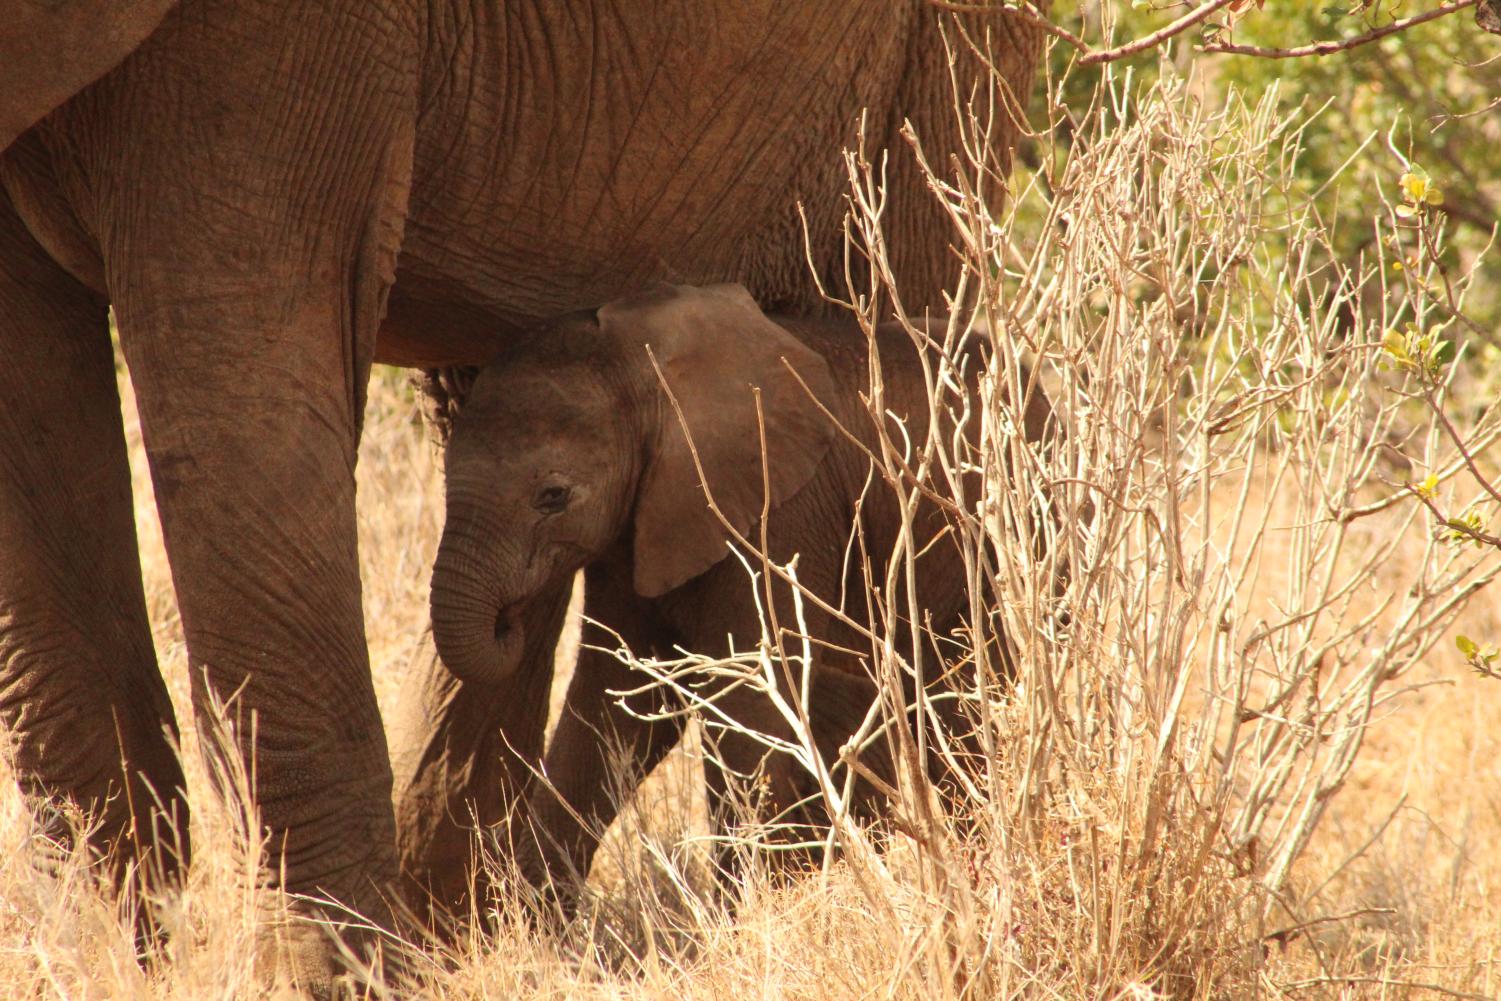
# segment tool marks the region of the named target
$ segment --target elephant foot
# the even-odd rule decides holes
[[[262,970],[269,985],[291,988],[315,1001],[337,1001],[375,996],[375,985],[396,986],[402,979],[403,963],[376,932],[339,925],[324,915],[290,913],[263,922],[257,948],[257,969]]]
[[[536,931],[558,936],[568,928],[580,911],[588,893],[585,884],[590,851],[579,851],[576,844],[571,851],[559,844],[556,834],[534,823],[513,847],[516,872],[526,919]],[[534,801],[532,807],[534,822],[539,812]]]
[[[310,920],[293,919],[283,924],[273,925],[262,931],[257,950],[257,968],[266,971],[272,984],[289,984],[313,998],[328,999],[335,997],[335,985],[342,970],[338,960],[338,949],[331,930]]]

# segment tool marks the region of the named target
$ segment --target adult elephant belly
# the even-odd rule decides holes
[[[451,50],[424,84],[431,102],[419,125],[408,217],[391,309],[377,357],[406,364],[483,360],[487,344],[474,336],[475,321],[488,318],[502,334],[563,311],[594,306],[658,278],[690,284],[730,279],[744,282],[763,302],[794,306],[813,301],[798,206],[801,201],[819,243],[833,241],[844,187],[838,149],[854,139],[862,108],[891,109],[916,7],[842,0],[789,4],[781,0],[663,6],[655,0],[591,5],[524,3],[484,5],[472,22],[438,27]],[[890,115],[884,111],[870,124],[876,143],[886,142]],[[425,322],[459,315],[456,327]]]

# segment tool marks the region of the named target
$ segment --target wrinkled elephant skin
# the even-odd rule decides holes
[[[0,718],[15,739],[20,779],[34,798],[74,798],[99,815],[98,848],[124,858],[154,852],[152,794],[184,821],[170,705],[154,658],[141,589],[107,312],[112,306],[135,389],[199,706],[234,694],[256,721],[256,797],[276,856],[268,867],[294,892],[330,896],[383,921],[401,868],[441,906],[464,904],[468,817],[495,820],[542,747],[543,707],[523,694],[546,687],[560,595],[544,595],[529,609],[506,683],[481,683],[475,698],[433,679],[433,717],[398,807],[363,634],[354,511],[354,462],[370,364],[482,363],[537,320],[601,303],[664,278],[685,284],[740,280],[764,304],[795,313],[817,309],[796,203],[804,203],[816,268],[842,281],[840,145],[852,142],[863,109],[869,147],[901,146],[894,129],[910,118],[937,164],[955,149],[947,63],[934,10],[919,0],[741,0],[707,3],[402,0],[187,0],[179,5],[23,2],[0,34],[0,278]],[[947,260],[945,232],[908,152],[896,149],[889,170],[891,239],[911,303],[937,301]],[[1004,15],[987,19],[996,66],[1025,94],[1038,48],[1037,33]]]

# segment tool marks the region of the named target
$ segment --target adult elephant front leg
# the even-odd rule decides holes
[[[415,85],[409,29],[396,14],[372,19],[367,3],[286,4],[276,11],[204,4],[170,17],[152,41],[54,124],[76,147],[94,199],[84,213],[93,217],[132,378],[187,644],[199,719],[214,699],[230,704],[242,755],[254,764],[254,796],[268,839],[267,878],[300,897],[328,899],[387,925],[397,872],[390,765],[365,645],[356,541],[354,464],[366,386],[380,317],[393,275],[409,184]],[[328,944],[301,925],[293,967],[314,985],[330,975]],[[222,55],[232,40],[236,57],[226,65]]]
[[[255,803],[270,840],[266,871],[289,892],[335,901],[383,925],[390,923],[389,897],[397,873],[388,750],[373,688],[363,626],[356,542],[354,461],[363,386],[368,372],[358,321],[343,310],[349,287],[308,281],[322,267],[299,262],[267,269],[278,282],[181,302],[170,287],[155,291],[165,303],[143,309],[134,287],[120,299],[121,340],[133,375],[168,556],[187,642],[195,707],[201,725],[213,725],[210,703],[226,704],[245,760],[253,765]]]

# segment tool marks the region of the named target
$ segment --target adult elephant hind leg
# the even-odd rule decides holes
[[[135,861],[149,874],[171,876],[187,857],[188,829],[173,710],[156,663],[142,588],[125,443],[105,302],[47,258],[0,190],[0,455],[0,717],[15,742],[15,763],[25,792],[38,804],[71,799],[97,820],[92,847],[112,858],[118,873]]]
[[[340,372],[326,356],[333,331],[306,314],[274,340],[239,331],[222,337],[233,362],[204,364],[211,351],[152,351],[162,339],[196,334],[140,323],[122,315],[122,337],[136,382],[147,449],[188,648],[196,709],[204,721],[211,693],[241,721],[241,752],[254,764],[256,805],[271,836],[271,873],[285,872],[286,890],[331,897],[384,922],[383,891],[395,874],[389,762],[365,648],[356,550],[352,445],[356,419]],[[241,315],[257,311],[244,302]]]

